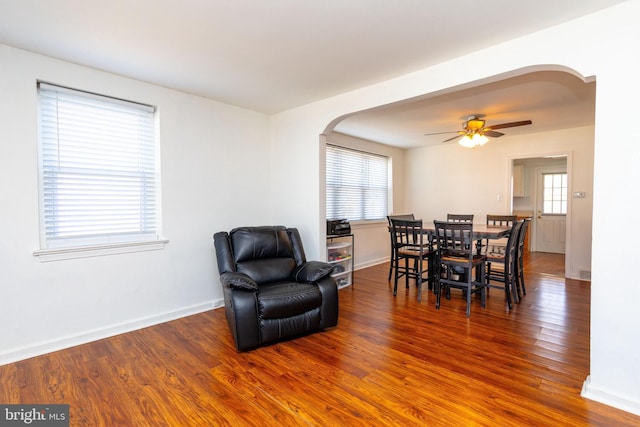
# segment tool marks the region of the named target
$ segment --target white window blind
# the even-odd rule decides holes
[[[154,107],[147,106],[46,84],[39,82],[39,163],[41,199],[41,239],[43,248],[71,247],[89,245],[157,240],[157,212],[156,145],[154,131]]]
[[[371,220],[384,219],[388,213],[388,158],[384,156],[348,149],[327,144],[326,151],[326,214],[328,219],[343,218],[350,220]]]

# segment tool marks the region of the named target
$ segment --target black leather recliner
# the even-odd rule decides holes
[[[237,350],[241,351],[286,338],[335,326],[338,318],[338,296],[336,280],[330,276],[333,267],[328,263],[306,260],[298,229],[281,226],[236,227],[230,232],[219,232],[214,234],[217,263],[224,294],[226,316]]]

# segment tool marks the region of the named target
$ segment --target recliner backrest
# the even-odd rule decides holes
[[[292,273],[298,264],[301,248],[295,248],[298,242],[290,236],[291,230],[283,226],[259,226],[257,227],[241,227],[234,229],[229,233],[228,238],[233,265],[224,267],[246,274],[259,284],[285,280],[289,279]]]

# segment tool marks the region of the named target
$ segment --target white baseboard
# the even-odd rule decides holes
[[[93,330],[87,331],[74,335],[41,342],[8,351],[0,354],[0,366],[37,356],[110,337],[185,317],[207,311],[216,308],[224,306],[224,299],[219,299],[204,303],[144,318],[138,319]]]
[[[584,382],[582,387],[581,396],[586,398],[592,400],[608,405],[636,415],[640,415],[640,402],[631,400],[612,394],[593,386],[589,375]]]
[[[366,268],[384,263],[389,263],[390,261],[389,257],[384,258],[375,260],[371,260],[365,263],[358,264],[354,266],[354,271]]]

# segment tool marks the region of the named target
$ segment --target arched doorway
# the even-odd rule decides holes
[[[586,224],[590,230],[592,213],[590,199],[593,177],[593,128],[595,109],[595,82],[587,82],[571,70],[555,67],[543,70],[520,70],[509,76],[495,76],[494,80],[478,82],[392,104],[350,114],[336,119],[328,127],[324,136],[330,141],[380,152],[381,146],[391,147],[394,177],[402,181],[400,185],[394,182],[392,212],[412,212],[427,220],[442,218],[450,211],[473,211],[478,219],[489,213],[506,213],[511,210],[510,160],[519,157],[543,157],[561,150],[580,153],[574,170],[582,171],[571,180],[587,196],[588,206],[581,206],[576,222],[583,230]],[[484,114],[488,123],[532,119],[533,126],[504,130],[504,137],[490,141],[486,146],[473,150],[463,149],[454,143],[442,144],[450,135],[425,136],[426,133],[455,130],[464,115],[474,112]],[[590,237],[586,240],[571,231],[575,224],[568,224],[567,229],[567,277],[584,278],[584,271],[590,269]],[[468,179],[443,180],[452,164],[468,170]],[[374,251],[370,254],[357,254],[364,266],[380,260],[380,253]],[[362,247],[376,247],[365,243]],[[584,170],[591,171],[585,177]]]

